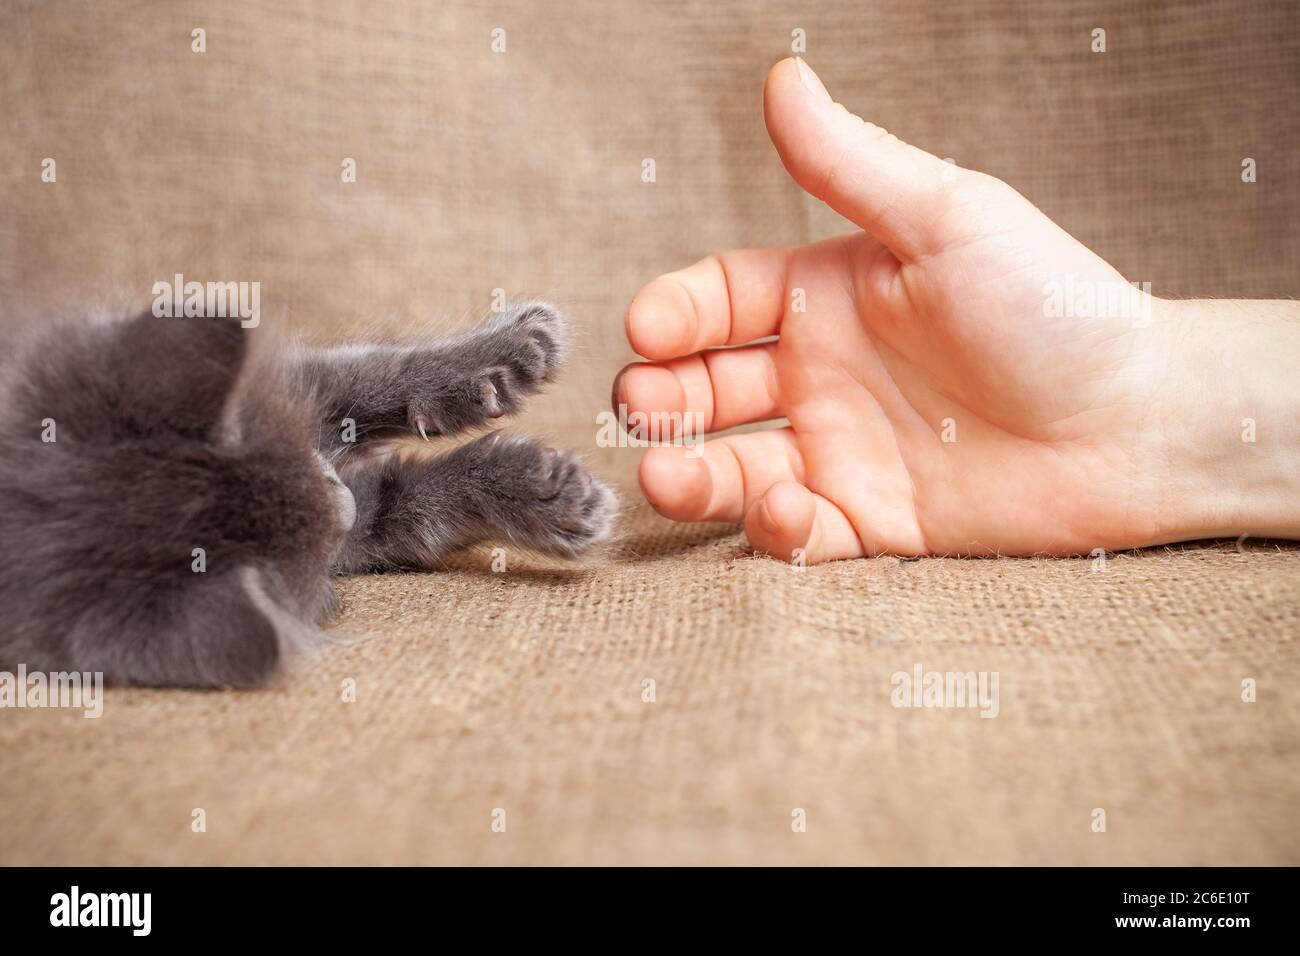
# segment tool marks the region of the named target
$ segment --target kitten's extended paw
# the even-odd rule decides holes
[[[573,557],[608,539],[612,532],[619,505],[617,494],[608,484],[588,472],[575,452],[557,450],[528,439],[504,439],[496,466],[501,468],[499,488],[503,503],[509,503],[509,539],[545,553]]]
[[[506,414],[508,410],[494,376],[490,371],[482,374],[453,374],[440,380],[433,376],[424,376],[420,379],[428,383],[424,388],[414,391],[407,409],[408,425],[427,441],[431,435],[452,435],[487,424],[491,420]]]
[[[524,399],[555,379],[567,353],[566,323],[555,308],[539,301],[511,303],[504,312],[491,316],[437,357],[442,366],[442,377],[411,370],[417,381],[429,381],[429,386],[414,396],[408,410],[409,425],[427,439],[430,434],[450,434],[487,424],[491,420],[520,411]]]
[[[567,356],[568,331],[566,322],[555,307],[540,301],[511,302],[501,314],[488,316],[470,336],[484,340],[490,352],[495,353],[498,366],[507,370],[520,386],[537,386],[554,380]]]

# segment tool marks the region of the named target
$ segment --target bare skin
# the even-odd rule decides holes
[[[859,119],[834,102],[805,62],[788,58],[772,68],[764,91],[767,128],[786,168],[799,185],[863,229],[808,246],[725,252],[654,280],[634,298],[626,318],[629,342],[648,362],[627,367],[614,384],[615,403],[667,422],[673,413],[699,412],[708,432],[785,417],[790,426],[711,439],[697,452],[664,446],[647,451],[640,473],[642,489],[657,511],[679,521],[739,521],[757,550],[807,563],[868,555],[1073,554],[1240,533],[1300,538],[1300,390],[1288,369],[1300,358],[1300,306],[1292,302],[1170,302],[1134,290],[1119,273],[1000,180],[944,162]]]

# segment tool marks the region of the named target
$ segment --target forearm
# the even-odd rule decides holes
[[[303,390],[315,396],[325,420],[334,425],[347,416],[363,426],[383,425],[397,427],[405,424],[406,411],[412,388],[407,372],[413,357],[413,350],[401,347],[364,345],[329,348],[307,348],[292,357],[291,364]]]
[[[339,476],[352,492],[356,502],[356,519],[334,562],[335,571],[353,573],[401,568],[434,566],[455,550],[478,540],[471,527],[465,527],[464,510],[455,496],[474,490],[450,486],[446,474],[456,477],[454,452],[429,459],[394,454],[354,459],[340,468]]]
[[[1300,303],[1283,300],[1189,300],[1162,302],[1160,322],[1167,337],[1168,366],[1162,389],[1165,400],[1161,416],[1165,459],[1164,536],[1168,540],[1238,536],[1300,538]]]

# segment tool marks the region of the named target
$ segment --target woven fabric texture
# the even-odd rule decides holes
[[[850,227],[790,183],[763,130],[762,76],[804,30],[807,58],[846,105],[934,153],[1004,178],[1128,276],[1164,296],[1294,297],[1300,287],[1300,17],[1294,2],[898,3],[484,3],[37,3],[0,5],[0,278],[7,323],[147,305],[153,283],[175,275],[261,282],[263,321],[325,342],[415,326],[465,328],[501,290],[556,300],[578,327],[572,369],[514,426],[580,449],[628,493],[623,538],[602,557],[574,566],[511,555],[502,574],[480,553],[437,573],[363,577],[341,583],[340,639],[269,690],[242,694],[109,690],[100,720],[64,710],[0,710],[0,863],[571,863],[1300,864],[1300,548],[1282,543],[1210,543],[1075,560],[863,560],[799,570],[750,554],[735,527],[671,525],[635,503],[636,449],[595,447],[612,375],[632,357],[621,336],[624,307],[644,281],[719,249],[812,241]],[[923,671],[998,673],[999,712],[893,707],[893,674]],[[1257,161],[1258,182],[1241,182],[1242,159]],[[1095,27],[1106,29],[1107,52],[1090,51]],[[43,159],[57,161],[57,181],[41,182]]]

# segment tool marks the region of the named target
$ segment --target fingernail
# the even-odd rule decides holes
[[[619,406],[623,403],[621,397],[621,389],[623,380],[627,371],[626,367],[616,375],[611,388],[611,407],[617,413]]]
[[[828,102],[833,100],[823,84],[817,75],[807,63],[800,57],[795,57],[796,67],[802,82],[808,89],[820,98]]]
[[[765,499],[761,499],[757,505],[756,516],[757,521],[760,527],[770,534],[775,534],[779,532],[779,527],[773,518],[769,510]]]

